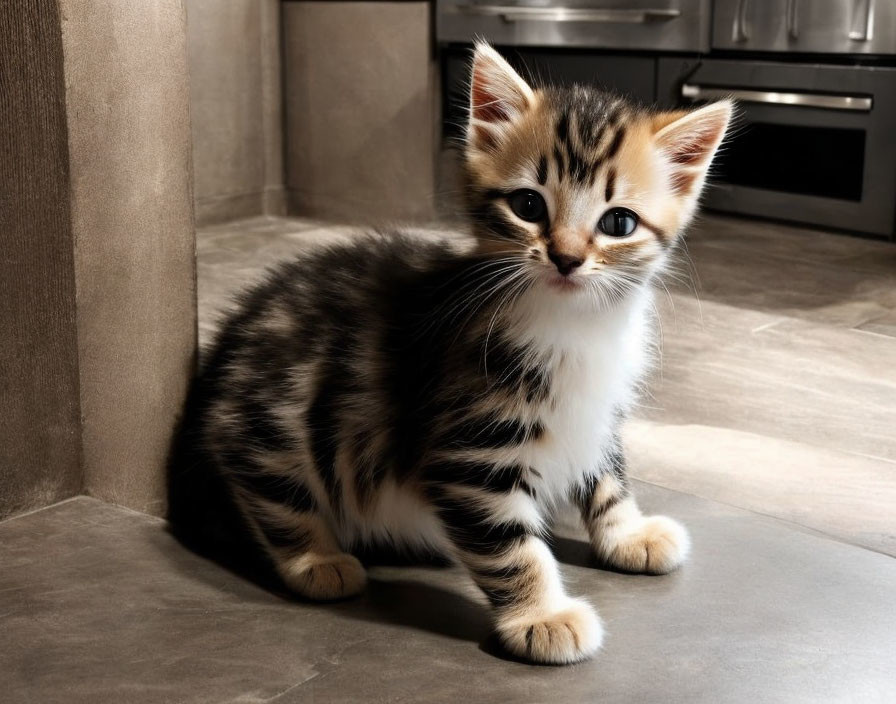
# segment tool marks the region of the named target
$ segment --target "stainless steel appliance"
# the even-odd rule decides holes
[[[721,210],[807,222],[876,235],[893,236],[896,211],[896,69],[891,67],[896,49],[896,3],[891,0],[715,0],[710,58],[696,63],[661,57],[658,72],[658,96],[684,104],[728,95],[740,101],[741,126],[722,154],[713,187],[707,194],[706,205]]]
[[[708,207],[731,212],[798,221],[882,236],[892,236],[896,211],[896,69],[867,66],[845,66],[749,60],[686,60],[664,57],[659,60],[658,81],[660,97],[676,103],[689,103],[729,96],[739,100],[739,119],[734,132],[719,157],[704,203]]]
[[[560,0],[556,3],[549,0],[437,0],[436,35],[439,42],[468,42],[479,35],[499,45],[551,47],[581,47],[689,51],[704,51],[708,49],[709,31],[709,0]]]
[[[794,52],[833,55],[881,55],[896,54],[896,3],[891,0],[715,0],[712,36],[713,49],[770,52]]]

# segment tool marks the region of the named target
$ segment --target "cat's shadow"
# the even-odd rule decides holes
[[[490,611],[486,603],[479,603],[455,591],[414,579],[384,579],[377,577],[376,562],[370,565],[367,591],[361,599],[341,602],[330,606],[349,617],[380,623],[387,622],[407,628],[424,630],[440,635],[477,643],[483,652],[506,661],[531,666],[536,664],[512,655],[502,646],[493,629]],[[588,541],[562,536],[551,536],[548,541],[558,562],[575,567],[606,571],[618,571],[598,562]],[[445,570],[445,578],[468,584],[468,577],[447,570],[447,563],[429,563]],[[414,561],[388,561],[388,554],[385,558],[390,566],[415,565]]]
[[[474,589],[466,577],[438,561],[423,561],[429,573],[422,579],[397,575],[395,567],[413,566],[413,572],[420,574],[417,560],[388,559],[388,555],[368,562],[368,582],[366,590],[360,597],[334,602],[314,603],[315,608],[325,609],[338,616],[376,624],[392,624],[403,628],[427,631],[444,637],[476,643],[481,650],[495,657],[514,662],[524,662],[503,649],[493,631],[490,611],[487,605],[463,594],[463,588]],[[220,554],[211,554],[181,539],[182,546],[268,593],[265,598],[250,588],[243,594],[244,598],[266,600],[273,596],[285,603],[312,604],[288,592],[270,566],[263,561],[223,559]],[[566,537],[555,537],[549,542],[559,562],[572,566],[593,568],[598,567],[587,543]],[[191,577],[218,585],[220,581],[208,567],[197,571],[194,559],[184,556],[173,561]],[[452,581],[454,589],[433,584],[433,578]],[[389,577],[384,577],[379,567],[388,567]]]
[[[551,536],[548,541],[554,555],[558,562],[571,566],[586,568],[607,569],[599,564],[588,542],[567,537],[557,536]]]
[[[548,541],[554,555],[558,562],[571,566],[589,569],[598,572],[605,572],[633,576],[641,573],[637,571],[629,571],[613,566],[598,559],[591,546],[587,541],[573,538],[553,536]]]
[[[369,576],[366,593],[360,598],[332,604],[328,607],[343,615],[365,621],[377,623],[389,623],[407,628],[422,630],[455,639],[480,643],[488,637],[492,629],[487,607],[457,592],[414,579],[382,579],[377,577],[375,568]]]
[[[541,663],[534,663],[514,655],[505,649],[494,630],[488,606],[449,589],[445,589],[422,581],[410,579],[386,580],[376,578],[375,573],[369,576],[368,586],[365,595],[359,599],[342,602],[330,606],[342,614],[357,619],[377,623],[390,623],[408,629],[418,629],[446,637],[476,643],[480,651],[499,659],[529,667],[542,667]],[[458,575],[451,575],[459,581],[465,578]]]

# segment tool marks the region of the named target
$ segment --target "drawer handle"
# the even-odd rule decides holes
[[[674,9],[615,9],[552,7],[548,8],[536,7],[485,5],[465,5],[456,5],[457,11],[466,14],[482,16],[497,16],[508,22],[523,21],[574,22],[643,24],[659,21],[667,21],[680,17],[680,10]]]
[[[847,96],[817,93],[801,93],[706,87],[690,84],[683,84],[681,90],[682,97],[693,101],[720,98],[730,98],[747,102],[791,106],[857,111],[871,111],[873,104],[872,98],[865,96]]]

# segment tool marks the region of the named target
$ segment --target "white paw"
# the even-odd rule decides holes
[[[280,571],[286,585],[294,591],[310,599],[319,600],[335,600],[356,595],[363,591],[366,584],[366,572],[358,559],[348,553],[328,554],[319,554],[307,553],[280,567]]]
[[[580,661],[592,655],[601,645],[603,638],[603,629],[599,618],[593,608],[585,601],[569,598],[558,611],[522,613],[509,618],[498,618],[497,631],[504,646],[515,655],[538,663],[565,664]]]
[[[681,524],[665,516],[649,516],[636,519],[611,528],[595,545],[597,556],[616,568],[632,572],[652,574],[665,574],[679,567],[690,551],[690,539],[686,530]]]

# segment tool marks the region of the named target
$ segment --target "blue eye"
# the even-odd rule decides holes
[[[515,215],[521,219],[528,222],[537,222],[544,219],[547,211],[546,205],[544,200],[540,194],[530,189],[521,189],[511,193],[508,197],[508,202]]]
[[[615,237],[624,237],[632,234],[638,225],[638,216],[631,210],[624,208],[612,208],[605,213],[600,219],[598,223],[598,228],[605,234]]]

